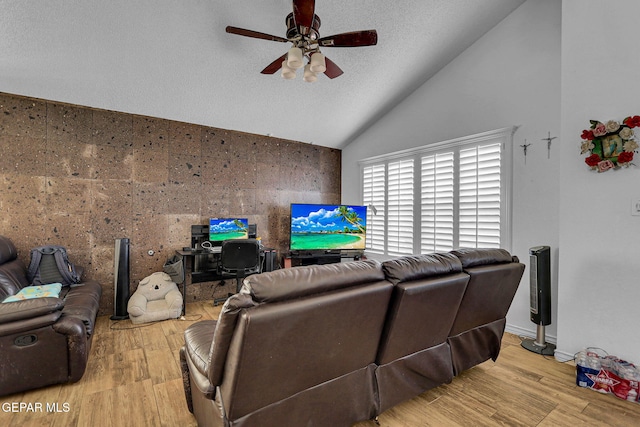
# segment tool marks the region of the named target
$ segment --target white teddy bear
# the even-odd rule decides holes
[[[137,324],[157,321],[180,317],[183,303],[183,297],[176,284],[167,273],[161,272],[156,272],[140,281],[137,289],[129,300],[127,309],[132,323]]]

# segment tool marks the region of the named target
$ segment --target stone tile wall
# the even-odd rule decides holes
[[[281,253],[287,250],[289,235],[289,204],[293,202],[316,203],[340,203],[341,154],[338,150],[269,137],[178,122],[21,97],[0,93],[0,234],[13,239],[25,264],[29,261],[29,248],[46,244],[59,244],[67,247],[73,262],[85,267],[85,276],[99,281],[103,287],[101,314],[113,313],[113,276],[114,238],[131,238],[131,292],[135,291],[139,281],[151,273],[162,270],[162,265],[175,250],[190,245],[190,228],[192,224],[207,224],[209,217],[242,216],[257,224],[258,234],[266,245],[277,248]],[[189,286],[186,301],[210,298],[226,294],[228,286],[216,287],[216,283],[204,283]]]

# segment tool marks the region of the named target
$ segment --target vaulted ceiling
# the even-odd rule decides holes
[[[322,48],[323,53],[341,67],[345,74],[332,80],[322,74],[315,83],[304,83],[299,70],[296,80],[283,80],[278,73],[270,75],[259,74],[262,69],[288,50],[288,44],[243,37],[226,33],[225,28],[229,25],[285,37],[285,18],[292,10],[291,0],[1,0],[0,5],[0,92],[175,120],[341,148],[432,76],[520,5],[525,0],[406,0],[395,2],[384,0],[316,0],[315,12],[321,19],[320,35],[324,36],[357,30],[377,29],[378,45],[369,47],[347,48]]]

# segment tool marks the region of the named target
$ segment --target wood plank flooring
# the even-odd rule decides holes
[[[217,318],[220,309],[207,301],[188,304],[186,320],[169,320],[146,325],[133,325],[128,321],[113,322],[106,316],[98,319],[87,371],[78,383],[53,386],[20,394],[0,397],[0,426],[120,427],[133,426],[196,426],[195,418],[187,411],[182,384],[178,351],[183,343],[183,331],[196,320]],[[496,363],[489,361],[465,372],[450,383],[429,391],[382,413],[378,420],[382,427],[452,426],[640,426],[640,405],[620,400],[611,395],[605,395],[575,386],[575,367],[569,363],[560,363],[523,349],[517,336],[505,334],[502,351]],[[43,411],[6,412],[8,404],[30,403],[33,410],[41,403]],[[373,421],[358,422],[354,427],[377,427]]]

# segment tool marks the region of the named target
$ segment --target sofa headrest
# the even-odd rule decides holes
[[[260,274],[248,276],[244,281],[242,292],[251,294],[255,302],[270,302],[286,300],[358,285],[363,283],[380,281],[385,279],[380,263],[374,260],[361,261],[288,268]]]
[[[462,272],[462,265],[459,259],[449,253],[437,253],[430,254],[407,256],[383,262],[382,267],[387,279],[395,285],[403,282],[452,273]]]
[[[462,264],[463,268],[467,268],[476,266],[493,264],[514,262],[514,259],[510,253],[503,249],[485,249],[461,248],[450,252],[459,258]]]
[[[16,259],[17,257],[17,251],[13,243],[7,238],[3,236],[0,236],[0,265]]]

